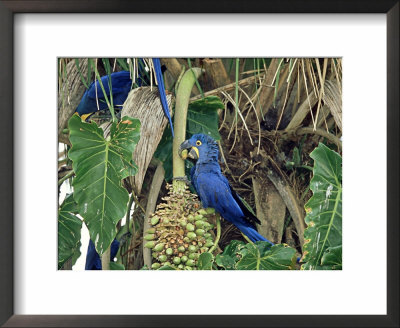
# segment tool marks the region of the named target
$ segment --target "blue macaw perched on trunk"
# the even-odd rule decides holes
[[[105,96],[101,88],[98,79],[89,86],[89,87],[85,92],[81,100],[76,109],[76,111],[85,121],[90,115],[99,110],[104,110],[108,108],[108,106],[105,100]],[[121,108],[125,101],[131,89],[132,83],[129,71],[121,71],[110,74],[112,87],[113,103],[115,107]],[[107,97],[110,101],[109,75],[101,76],[101,81]]]
[[[104,94],[98,80],[92,83],[85,92],[81,100],[76,109],[76,111],[83,120],[85,120],[98,110],[104,110],[108,108],[105,96],[105,94],[110,102],[110,95],[109,78],[111,78],[111,86],[114,106],[121,109],[131,90],[132,82],[129,71],[119,71],[101,77],[101,81],[104,88]],[[154,71],[156,76],[158,89],[160,94],[160,98],[164,113],[168,119],[171,127],[172,135],[174,135],[172,122],[167,101],[163,78],[161,63],[159,58],[153,58]],[[141,84],[142,78],[139,75],[138,80],[140,86]]]
[[[215,209],[222,217],[233,224],[245,235],[252,241],[266,241],[273,244],[257,232],[255,224],[260,222],[258,218],[254,216],[244,204],[238,194],[231,187],[226,177],[222,173],[218,161],[218,156],[219,152],[217,143],[212,137],[202,134],[195,134],[190,139],[183,142],[180,146],[180,156],[185,159],[181,152],[185,149],[188,151],[187,157],[197,162],[191,170],[191,181],[199,197],[204,208],[210,207]]]

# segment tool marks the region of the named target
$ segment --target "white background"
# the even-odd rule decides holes
[[[386,24],[385,15],[112,15],[18,14],[15,18],[15,161],[16,165],[15,198],[15,314],[290,314],[386,314]],[[98,272],[79,272],[57,271],[57,124],[57,57],[73,57],[77,56],[120,57],[190,56],[271,57],[343,57],[343,151],[344,155],[343,166],[343,271],[331,272],[280,271],[242,272],[238,271],[216,272],[120,271]]]

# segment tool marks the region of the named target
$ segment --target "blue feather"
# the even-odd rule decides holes
[[[96,252],[94,243],[93,243],[91,239],[89,242],[85,266],[85,270],[102,270],[102,266],[100,257],[98,253]],[[110,255],[110,259],[112,262],[117,253],[120,245],[120,242],[116,239],[114,239],[111,245]]]
[[[172,137],[174,137],[174,133],[172,121],[169,110],[168,103],[166,97],[165,89],[163,79],[161,67],[160,60],[159,58],[153,58],[153,63],[156,76],[158,85],[158,89],[160,94],[160,97],[165,116],[168,118],[171,129],[172,135]]]
[[[105,96],[110,100],[109,76],[107,75],[100,78],[104,88],[105,95],[102,90],[98,80],[92,83],[86,91],[76,109],[76,112],[80,115],[95,113],[98,109],[103,110],[108,108],[107,104],[105,100]],[[113,105],[121,108],[127,97],[131,88],[132,80],[131,80],[129,71],[121,71],[110,74],[111,80],[113,99]],[[97,99],[96,100],[96,92],[97,94]],[[97,100],[98,99],[98,106],[97,104]]]

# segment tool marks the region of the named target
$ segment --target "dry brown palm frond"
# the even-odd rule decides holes
[[[158,90],[153,90],[149,87],[142,87],[134,89],[130,92],[127,99],[124,104],[122,111],[122,117],[126,115],[139,119],[141,123],[140,134],[140,139],[133,153],[133,159],[138,167],[138,171],[135,176],[131,177],[133,186],[135,186],[135,194],[140,195],[145,174],[155,151],[161,138],[168,121],[164,114],[158,93]],[[172,95],[168,94],[167,97],[168,106],[171,110]]]
[[[306,90],[306,94],[309,95],[309,93],[308,88],[306,75],[304,65],[305,67],[305,63],[303,58],[302,60],[302,69],[303,77],[305,85]],[[311,114],[312,120],[314,123],[314,119],[312,111],[312,107],[310,99],[310,97],[307,97],[307,99],[309,106],[309,110]],[[315,91],[314,89],[313,94],[315,97]]]
[[[306,71],[312,86],[313,90],[317,97],[319,96],[318,82],[313,68],[312,61],[311,59],[304,59],[304,63],[305,63],[307,69]]]
[[[335,59],[333,58],[331,58],[331,65],[333,69],[335,76],[338,88],[339,88],[340,93],[341,95],[341,76],[338,72],[338,70],[335,63]],[[337,59],[340,60],[342,59]]]
[[[248,101],[250,104],[250,108],[253,108],[256,117],[258,130],[258,141],[257,154],[259,154],[261,142],[261,134],[260,121],[254,104],[250,97],[248,96],[246,92],[244,92],[239,86],[239,90],[247,97]],[[246,120],[248,115],[247,115],[245,119]],[[248,113],[249,115],[250,111],[250,109]]]
[[[243,123],[243,125],[247,132],[251,143],[253,146],[253,142],[248,128],[245,120],[242,114],[240,108],[239,110],[239,106],[235,106],[236,110],[237,108],[237,113],[238,115],[241,119]],[[222,93],[231,103],[235,105],[235,101],[233,99],[229,94],[224,91],[222,91]],[[234,122],[234,123],[236,126],[237,128],[237,122]],[[232,129],[231,130],[232,132]]]
[[[68,143],[68,138],[61,133],[66,126],[68,121],[75,111],[86,89],[80,75],[87,76],[88,68],[88,59],[79,59],[79,69],[74,61],[69,61],[65,67],[66,74],[59,86],[60,90],[58,96],[58,109],[59,113],[58,118],[58,131],[59,141],[62,142]]]
[[[320,80],[320,84],[319,97],[318,102],[316,115],[314,123],[314,128],[315,130],[317,126],[317,122],[321,105],[322,98],[324,95],[324,90],[325,80],[327,69],[328,60],[326,57],[324,60],[324,63],[322,75],[321,76],[321,71],[318,58],[317,60],[316,58],[316,65],[317,67]]]
[[[298,108],[293,117],[288,125],[285,130],[287,131],[295,128],[301,125],[303,121],[307,115],[310,111],[312,112],[311,108],[315,105],[318,100],[318,99],[312,90],[307,97],[303,102]]]
[[[329,109],[334,119],[336,124],[342,132],[342,103],[341,90],[336,82],[327,80],[325,83],[325,91],[323,96],[323,100],[325,104]]]

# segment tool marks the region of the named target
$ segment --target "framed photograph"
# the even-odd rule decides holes
[[[180,2],[137,3],[98,1],[83,3],[64,1],[0,1],[0,59],[3,66],[0,82],[2,149],[1,166],[3,215],[0,224],[0,252],[3,262],[0,279],[0,323],[5,326],[218,326],[251,327],[398,326],[398,229],[399,115],[398,88],[399,2],[395,1],[308,2],[218,3],[185,4]]]

